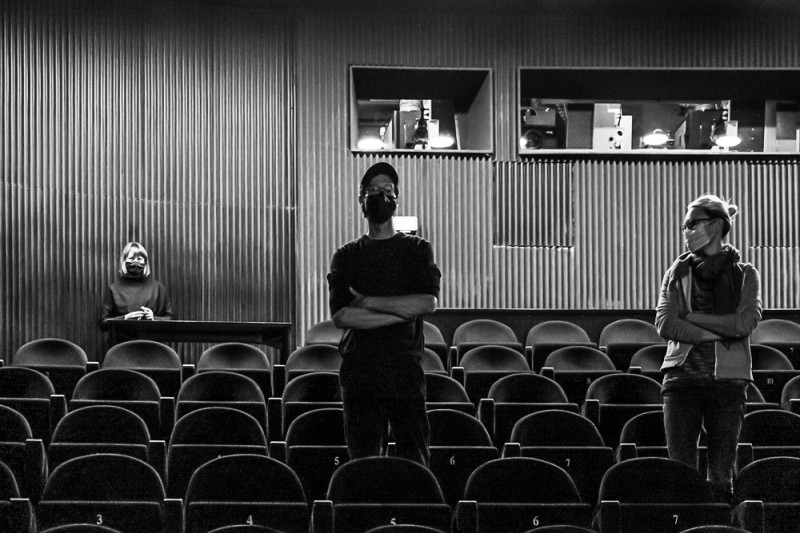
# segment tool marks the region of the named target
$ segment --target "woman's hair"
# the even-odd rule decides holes
[[[119,274],[122,276],[128,276],[128,272],[126,266],[126,259],[130,252],[133,251],[138,252],[145,260],[143,275],[145,278],[149,277],[151,273],[149,257],[145,248],[139,242],[128,242],[122,250],[119,261]]]
[[[687,209],[698,208],[703,210],[709,217],[723,220],[723,226],[722,237],[724,238],[729,233],[732,223],[732,219],[738,211],[738,206],[722,199],[715,195],[710,194],[706,194],[696,199],[688,205]]]

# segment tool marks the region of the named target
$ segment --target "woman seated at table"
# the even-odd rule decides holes
[[[105,326],[108,319],[143,320],[171,320],[174,314],[168,293],[164,285],[151,277],[151,267],[147,252],[143,246],[136,242],[129,242],[122,251],[119,261],[119,269],[120,279],[106,288],[103,298],[103,304],[101,326]]]

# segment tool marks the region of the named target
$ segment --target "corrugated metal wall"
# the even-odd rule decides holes
[[[329,317],[325,276],[335,248],[366,230],[355,201],[360,174],[379,157],[348,153],[348,65],[492,68],[494,79],[495,154],[492,158],[395,155],[384,158],[397,166],[401,176],[401,213],[420,216],[423,236],[431,241],[444,275],[440,306],[455,308],[654,308],[662,272],[682,249],[679,227],[685,205],[700,193],[714,192],[738,202],[742,211],[731,239],[744,256],[772,278],[765,282],[764,304],[774,308],[799,307],[797,243],[785,248],[761,248],[755,232],[769,239],[785,233],[786,224],[797,228],[797,161],[756,161],[710,158],[646,160],[630,158],[542,158],[521,160],[516,154],[517,74],[519,67],[554,66],[596,67],[735,68],[758,67],[800,68],[800,46],[796,18],[661,15],[656,17],[517,14],[444,15],[400,11],[394,13],[305,12],[299,16],[297,65],[299,146],[298,177],[298,253],[299,303],[296,328],[299,341],[310,324]],[[525,208],[563,203],[565,193],[571,196],[572,220],[564,213],[524,213]],[[497,236],[505,229],[515,238],[540,239],[551,246],[519,246]],[[570,244],[563,233],[555,233],[558,223],[571,224]],[[543,191],[552,197],[529,201],[532,190]],[[760,224],[763,213],[774,213],[768,226]],[[542,216],[557,218],[546,228],[541,228]]]
[[[234,9],[173,2],[30,2],[2,3],[2,116],[0,127],[2,154],[2,349],[6,358],[24,342],[44,336],[64,337],[82,346],[95,359],[104,347],[97,325],[103,286],[114,280],[118,254],[127,240],[140,240],[150,252],[154,273],[170,290],[177,315],[185,319],[291,321],[294,304],[294,189],[291,144],[291,20],[262,10]]]
[[[387,157],[401,172],[401,214],[419,215],[422,235],[431,241],[444,276],[440,306],[462,308],[553,308],[653,307],[660,274],[681,247],[677,229],[684,205],[695,195],[709,190],[735,199],[743,210],[731,239],[763,272],[767,307],[799,307],[797,161],[693,158],[653,160],[590,157],[521,159],[516,155],[517,73],[520,66],[800,68],[798,18],[723,17],[461,13],[334,11],[274,11],[190,1],[15,1],[1,3],[0,153],[2,222],[1,345],[6,355],[27,340],[46,335],[66,337],[96,353],[102,346],[96,326],[101,289],[113,278],[118,249],[129,239],[142,239],[152,254],[156,275],[170,287],[181,317],[240,320],[294,320],[298,343],[309,325],[328,317],[326,273],[335,248],[365,231],[356,200],[358,178],[377,157],[352,154],[349,149],[348,65],[491,68],[493,72],[495,151],[491,157],[396,155]],[[547,195],[571,199],[571,213],[525,213],[525,195],[540,190],[536,206],[549,206]],[[542,245],[521,245],[498,238],[499,223],[523,225],[522,237],[545,241]],[[556,215],[545,232],[539,225]],[[572,224],[566,234],[557,225]]]

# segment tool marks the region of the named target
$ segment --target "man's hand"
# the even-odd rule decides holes
[[[366,296],[361,294],[353,288],[349,286],[349,292],[354,296],[354,300],[349,304],[352,308],[353,307],[365,308],[364,301]]]

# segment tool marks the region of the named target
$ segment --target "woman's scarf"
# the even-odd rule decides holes
[[[742,278],[742,272],[738,265],[740,258],[738,250],[729,244],[724,244],[721,252],[710,256],[702,256],[695,254],[691,254],[689,263],[692,268],[694,275],[705,282],[713,285],[714,306],[715,314],[729,314],[734,313],[739,303]]]

